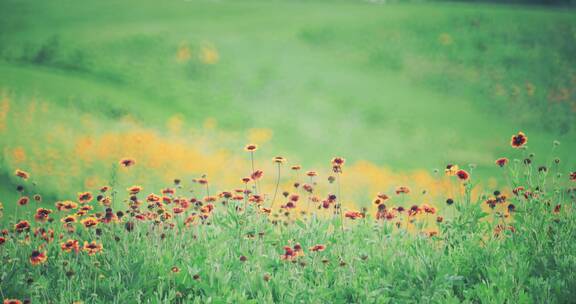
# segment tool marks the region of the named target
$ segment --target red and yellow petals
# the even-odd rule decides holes
[[[94,217],[88,217],[86,218],[81,220],[81,224],[85,227],[87,228],[91,228],[97,226],[100,220]]]
[[[76,253],[78,253],[80,249],[80,246],[78,241],[77,240],[69,239],[65,242],[61,243],[61,248],[64,252],[68,252],[69,253],[73,251]]]
[[[136,161],[134,159],[126,157],[127,158],[122,158],[119,162],[120,166],[127,168],[128,167],[134,166],[136,163]]]
[[[33,250],[29,258],[30,263],[34,266],[40,265],[45,263],[47,261],[47,257],[46,252],[44,252],[37,250]]]
[[[498,158],[495,162],[495,164],[499,166],[499,167],[503,167],[505,166],[509,163],[509,159],[504,157],[500,158]]]
[[[255,144],[249,144],[245,146],[244,150],[248,152],[255,152],[258,148],[259,147]]]
[[[16,169],[14,173],[16,177],[18,177],[24,180],[26,180],[30,178],[30,174],[29,173],[25,171],[20,169]]]
[[[528,138],[524,133],[520,131],[515,136],[514,134],[511,138],[511,146],[514,148],[520,148],[526,145],[528,140]]]
[[[83,250],[91,256],[101,252],[103,249],[103,247],[101,243],[97,243],[96,241],[93,241],[89,243],[86,241],[85,241],[83,246]]]
[[[456,172],[456,176],[462,181],[467,181],[470,177],[469,173],[466,171],[461,169]]]

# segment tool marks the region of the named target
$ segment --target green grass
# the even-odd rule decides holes
[[[421,5],[374,5],[351,2],[244,3],[195,1],[170,3],[158,9],[153,3],[136,2],[75,4],[66,2],[34,3],[4,1],[0,73],[9,77],[2,77],[0,85],[25,96],[38,96],[59,104],[80,108],[110,116],[132,113],[149,124],[159,127],[173,114],[181,113],[190,125],[198,126],[208,117],[214,117],[225,130],[244,130],[251,127],[267,127],[274,131],[273,145],[279,150],[294,152],[314,162],[323,161],[336,153],[352,159],[363,159],[401,169],[430,168],[449,162],[472,161],[484,165],[491,164],[498,151],[492,139],[521,129],[544,138],[557,138],[574,148],[574,52],[576,48],[576,24],[573,10],[480,5],[474,6],[447,4]],[[217,47],[221,60],[216,65],[202,65],[197,59],[185,64],[175,63],[176,50],[182,42],[189,44],[195,57],[204,42]],[[562,88],[571,92],[566,100],[551,103],[547,96]],[[439,40],[442,34],[448,34],[453,43],[444,46]],[[535,86],[534,96],[528,96],[525,88],[527,81]],[[502,86],[503,96],[494,95],[497,86]]]

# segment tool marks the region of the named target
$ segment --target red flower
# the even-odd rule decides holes
[[[34,250],[30,256],[29,261],[30,259],[31,264],[35,266],[38,265],[45,263],[47,261],[47,257],[45,252],[41,252],[37,250]]]
[[[259,147],[255,144],[250,144],[246,145],[244,149],[246,150],[244,151],[252,152],[256,151],[258,148]]]
[[[572,181],[576,181],[576,172],[571,172],[570,175],[570,180]]]
[[[469,178],[470,177],[468,172],[464,170],[461,169],[456,172],[457,177],[461,180],[464,181],[468,180]]]
[[[261,178],[262,178],[263,174],[263,171],[259,170],[254,171],[251,175],[251,179],[253,180],[257,180]]]
[[[410,193],[410,189],[408,187],[404,186],[401,186],[397,188],[395,192],[396,192],[397,195],[403,193],[401,194],[406,194]]]
[[[496,164],[500,167],[504,167],[509,162],[508,158],[502,157],[504,158],[500,158],[495,161]]]
[[[325,245],[324,245],[319,244],[315,245],[308,250],[315,252],[319,252],[324,251],[326,247],[325,246]]]
[[[364,218],[364,214],[360,212],[356,211],[348,211],[345,213],[345,217],[354,220],[360,218]]]
[[[30,177],[29,173],[28,173],[25,171],[18,169],[16,169],[15,172],[15,176],[16,176],[22,179],[26,180]]]
[[[124,158],[120,160],[119,164],[124,167],[128,167],[132,166],[136,164],[135,160],[130,158]]]
[[[28,204],[30,200],[29,197],[25,196],[24,196],[18,199],[18,205],[23,206]]]
[[[18,222],[14,227],[16,232],[20,233],[26,230],[30,230],[30,225],[28,221],[23,221],[25,220]]]
[[[514,148],[520,148],[524,146],[527,142],[528,139],[526,135],[522,132],[518,132],[517,134],[512,136],[511,139],[511,146]]]
[[[93,198],[92,194],[89,192],[78,193],[78,201],[82,204],[90,202]]]
[[[77,240],[70,239],[63,243],[61,243],[61,249],[65,252],[70,252],[75,251],[73,252],[78,253],[79,249],[79,244]]]

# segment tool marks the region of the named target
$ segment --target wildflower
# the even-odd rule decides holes
[[[27,180],[30,176],[31,175],[27,172],[19,169],[16,169],[15,172],[15,176],[16,176],[24,180]]]
[[[263,174],[263,171],[259,170],[254,171],[251,175],[251,179],[253,180],[257,180],[261,178],[262,178]]]
[[[410,189],[408,187],[404,186],[401,186],[397,188],[395,192],[397,195],[400,194],[406,194],[410,193]]]
[[[286,159],[285,158],[280,156],[277,156],[273,158],[273,162],[278,164],[282,164],[286,162]]]
[[[136,164],[136,161],[134,159],[128,158],[124,158],[120,160],[119,164],[124,167],[130,167]]]
[[[360,218],[364,218],[364,214],[360,212],[356,211],[348,211],[345,213],[345,217],[354,220]]]
[[[344,165],[345,161],[345,159],[340,157],[334,157],[331,161],[331,162],[333,166],[337,166],[340,167]]]
[[[85,226],[83,227],[89,228],[93,227],[97,225],[98,225],[98,219],[94,217],[89,217],[82,220],[81,219],[81,224]]]
[[[247,257],[243,255],[239,257],[239,260],[242,262],[246,262],[247,261]]]
[[[24,231],[29,231],[30,229],[30,225],[28,221],[23,220],[14,225],[14,228],[16,232],[20,233]]]
[[[507,165],[509,161],[508,158],[502,157],[504,158],[498,158],[495,162],[499,167],[503,167]]]
[[[6,238],[4,237],[0,237],[0,245],[2,245],[6,242]]]
[[[285,246],[284,248],[284,252],[285,251],[283,255],[281,255],[281,259],[284,260],[291,260],[297,257],[297,255],[295,251],[289,246]]]
[[[454,176],[459,169],[460,168],[456,165],[452,164],[449,164],[446,166],[445,173],[448,176]]]
[[[3,302],[3,304],[22,304],[22,301],[21,301],[17,299],[5,299]]]
[[[315,252],[319,252],[324,251],[326,247],[324,246],[326,245],[316,244],[318,245],[314,245],[314,246],[309,248],[309,250]]]
[[[433,214],[437,211],[436,210],[435,208],[430,206],[426,204],[423,204],[421,208],[423,209],[425,213],[429,214]]]
[[[33,197],[34,201],[39,202],[43,201],[42,200],[42,198],[40,194],[35,194]]]
[[[47,257],[45,252],[42,252],[38,250],[34,250],[30,256],[29,259],[32,265],[34,266],[42,264],[46,262],[47,261]]]
[[[60,219],[61,222],[65,224],[70,224],[76,222],[76,217],[74,215],[70,215],[65,217],[64,217]]]
[[[171,272],[174,273],[179,273],[180,271],[180,270],[177,266],[173,266],[171,269]]]
[[[18,205],[23,206],[27,205],[28,204],[30,200],[29,197],[25,196],[18,198]]]
[[[456,173],[456,175],[460,180],[465,181],[469,179],[469,173],[467,171],[463,170],[458,170]]]
[[[79,249],[79,243],[77,240],[69,239],[65,242],[61,243],[61,248],[64,252],[68,252],[69,253],[73,251],[76,253],[78,253]]]
[[[524,146],[527,142],[528,139],[526,135],[522,132],[518,132],[517,134],[512,136],[511,139],[511,146],[514,148],[520,148]]]
[[[142,187],[140,186],[131,186],[133,187],[129,187],[127,190],[131,195],[135,195],[139,193],[142,189]]]
[[[307,171],[306,174],[307,176],[312,177],[317,176],[317,172],[313,171]]]
[[[78,201],[82,204],[84,204],[90,202],[93,198],[92,194],[89,192],[78,193]]]
[[[36,211],[35,217],[34,217],[36,221],[40,222],[44,222],[48,220],[50,212],[51,214],[52,212],[52,210],[43,208],[38,208]]]
[[[442,216],[438,216],[436,219],[437,224],[438,223],[442,223],[444,219]]]
[[[100,252],[104,249],[103,248],[102,244],[96,243],[96,241],[91,241],[93,242],[89,243],[85,241],[84,243],[83,250],[87,252],[90,256]]]
[[[61,202],[57,202],[55,205],[58,211],[66,210],[72,210],[77,208],[78,206],[79,205],[74,202],[70,201],[65,201]]]
[[[255,144],[250,144],[246,145],[244,149],[245,149],[245,151],[251,152],[255,152],[258,148],[259,147]]]
[[[576,181],[576,172],[571,172],[570,175],[569,179],[572,181]]]
[[[301,169],[301,166],[299,165],[293,165],[292,167],[291,165],[291,170],[297,171]]]

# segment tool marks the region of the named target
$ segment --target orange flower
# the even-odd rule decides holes
[[[31,175],[27,172],[19,169],[16,169],[15,172],[15,176],[16,176],[24,180],[27,180],[30,176]]]
[[[124,158],[120,160],[119,164],[124,167],[128,167],[132,166],[136,164],[135,160],[130,158]]]
[[[95,226],[98,225],[98,219],[94,217],[89,217],[82,220],[81,219],[82,226],[83,224],[86,228],[90,228]]]
[[[334,157],[331,161],[333,167],[333,171],[336,173],[338,173],[342,172],[342,168],[345,162],[345,159],[341,157]]]
[[[469,179],[469,177],[470,177],[468,172],[464,170],[458,170],[456,173],[456,175],[460,180],[465,181]]]
[[[511,139],[511,146],[514,148],[520,148],[524,146],[527,142],[528,138],[523,132],[518,132],[517,134],[512,136]]]
[[[48,220],[49,216],[52,212],[52,210],[43,208],[38,208],[34,217],[36,221],[40,222],[44,222]]]
[[[401,186],[397,188],[395,192],[397,195],[400,194],[406,194],[410,193],[410,189],[408,187],[404,186]]]
[[[22,304],[22,301],[21,301],[17,299],[5,299],[3,302],[3,304]]]
[[[65,242],[61,243],[61,249],[65,252],[72,252],[73,249],[75,253],[78,253],[79,249],[79,243],[77,240],[69,239]]]
[[[16,232],[20,233],[26,230],[26,231],[30,230],[30,225],[28,221],[25,221],[23,220],[14,225],[14,228]]]
[[[70,216],[63,217],[60,221],[65,224],[69,224],[77,222],[76,221],[76,217],[72,215],[68,215]]]
[[[500,158],[495,161],[495,163],[500,167],[504,167],[507,163],[508,165],[509,160],[507,158],[503,157],[504,158]]]
[[[360,212],[356,211],[348,211],[345,213],[345,217],[354,220],[360,218],[364,218],[364,214]]]
[[[78,201],[82,204],[84,204],[90,202],[93,198],[92,194],[89,192],[78,193]]]
[[[286,162],[286,159],[285,158],[280,156],[277,156],[273,158],[273,162],[275,163],[282,164]]]
[[[47,257],[45,252],[41,252],[37,250],[34,250],[30,256],[29,260],[33,266],[39,265],[44,263],[47,261]]]
[[[326,247],[324,245],[319,244],[315,245],[308,250],[315,252],[319,252],[324,251]]]
[[[258,148],[259,147],[255,144],[250,144],[246,145],[244,149],[246,150],[244,151],[252,152],[256,151]]]
[[[24,196],[18,199],[18,205],[23,206],[28,204],[30,200],[29,197],[25,196]]]
[[[55,204],[56,208],[60,211],[65,210],[69,210],[76,209],[78,206],[79,205],[74,202],[70,201],[65,201],[61,202],[58,202]]]
[[[102,244],[96,243],[96,241],[91,241],[93,242],[89,243],[85,241],[84,244],[83,248],[90,256],[100,252],[104,249],[103,248]]]
[[[257,180],[261,178],[262,178],[263,174],[263,171],[259,170],[254,171],[251,175],[251,179],[253,180]]]
[[[143,188],[140,186],[134,186],[130,187],[126,190],[130,192],[130,194],[134,195],[139,193]]]
[[[458,165],[450,164],[449,164],[446,166],[445,173],[447,176],[454,176],[459,169]]]
[[[307,176],[312,177],[317,176],[317,172],[313,171],[307,171],[306,174]]]

